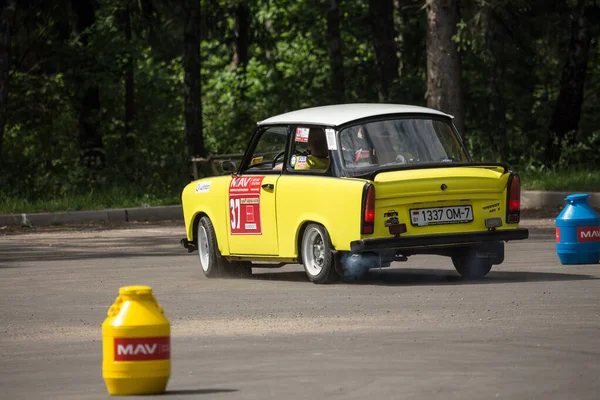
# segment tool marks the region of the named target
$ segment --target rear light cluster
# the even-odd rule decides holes
[[[375,187],[371,184],[366,184],[363,189],[362,201],[361,234],[371,234],[374,232],[375,210]]]
[[[507,212],[506,219],[507,223],[519,223],[520,219],[520,201],[521,197],[520,184],[520,179],[518,175],[512,174],[509,179],[508,183],[507,204]]]

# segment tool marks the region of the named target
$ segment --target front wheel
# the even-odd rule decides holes
[[[302,260],[305,271],[310,281],[316,284],[322,284],[334,282],[339,280],[340,276],[335,269],[335,261],[329,236],[326,230],[323,226],[315,224],[311,224],[306,227],[303,236],[301,250]]]
[[[199,254],[199,258],[202,270],[205,276],[209,278],[226,277],[234,277],[241,278],[250,277],[252,273],[251,263],[235,262],[230,262],[222,257],[218,249],[214,228],[210,219],[206,215],[198,220],[197,233],[197,246]]]
[[[199,256],[200,265],[205,276],[209,278],[215,278],[224,275],[226,261],[220,255],[217,245],[215,232],[211,220],[206,216],[199,219],[197,227],[197,245]]]

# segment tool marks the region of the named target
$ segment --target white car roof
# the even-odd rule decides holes
[[[434,109],[419,106],[395,104],[369,103],[355,103],[351,104],[332,105],[315,107],[298,110],[274,116],[259,122],[258,125],[289,124],[309,124],[335,126],[339,126],[348,122],[368,117],[389,114],[400,114],[404,113],[417,114],[432,114],[452,118],[453,116]]]

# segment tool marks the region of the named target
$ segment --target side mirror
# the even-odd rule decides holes
[[[233,161],[229,160],[225,160],[221,162],[221,167],[224,172],[228,173],[232,173],[236,171],[237,169],[236,163]]]

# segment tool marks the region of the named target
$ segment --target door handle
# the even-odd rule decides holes
[[[272,190],[274,189],[274,185],[270,183],[266,183],[268,184],[263,184],[260,186],[264,189],[268,190]]]

